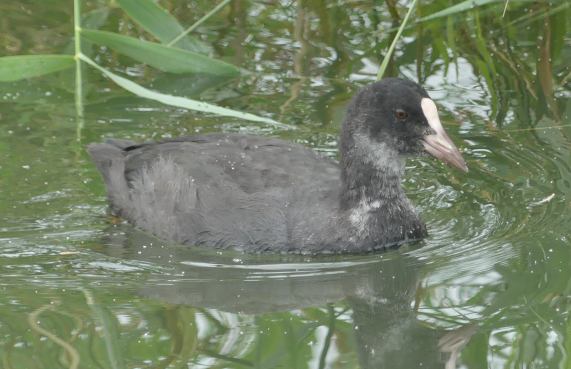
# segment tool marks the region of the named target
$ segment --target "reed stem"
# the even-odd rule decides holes
[[[382,79],[384,75],[397,43],[411,15],[417,4],[417,0],[413,0],[411,5],[408,10],[408,11],[399,28],[397,33],[394,38],[382,62],[377,75],[377,80]]]
[[[81,135],[84,124],[83,90],[82,64],[81,63],[80,57],[82,53],[81,46],[81,13],[80,0],[74,0],[73,4],[74,8],[74,40],[75,52],[74,57],[76,65],[75,66],[75,102],[77,123],[76,136],[77,141],[81,141]]]

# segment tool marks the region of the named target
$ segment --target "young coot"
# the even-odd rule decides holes
[[[139,144],[130,141],[113,139],[88,145],[88,151],[104,179],[112,212],[160,238],[185,244],[200,245],[223,249],[234,248],[250,252],[343,253],[357,253],[381,249],[425,237],[427,230],[404,192],[401,183],[405,156],[429,154],[464,171],[468,169],[461,155],[442,127],[435,104],[422,87],[411,81],[395,78],[387,78],[361,89],[350,103],[340,135],[340,162],[329,159],[301,145],[273,138],[234,134],[207,134]]]

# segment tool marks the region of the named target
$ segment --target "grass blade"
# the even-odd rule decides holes
[[[198,53],[142,40],[110,32],[91,30],[82,30],[81,35],[86,39],[97,44],[106,46],[111,48],[122,54],[166,72],[175,73],[195,73],[210,74],[220,76],[235,76],[239,74],[239,69],[232,65],[206,56]]]
[[[200,19],[178,36],[168,43],[168,46],[174,46],[177,42],[185,37],[199,26],[224,7],[232,0],[224,0],[215,7]]]
[[[150,90],[127,79],[117,75],[98,65],[93,60],[82,54],[79,58],[89,65],[97,69],[118,85],[128,91],[140,97],[160,102],[167,105],[189,109],[213,114],[217,115],[233,117],[241,119],[269,124],[281,128],[295,128],[295,127],[280,123],[269,118],[262,117],[252,114],[221,107],[211,104],[182,97],[164,94]]]
[[[155,1],[149,0],[117,0],[118,4],[130,17],[144,29],[158,39],[162,44],[168,44],[178,36],[184,32],[184,29],[172,15],[158,5]],[[209,46],[192,37],[187,36],[179,39],[173,45],[183,49],[203,54],[207,54],[211,51]]]
[[[74,58],[70,55],[23,55],[19,56],[12,56],[0,57],[0,82],[10,82],[35,77],[71,68],[74,66]]]
[[[503,0],[467,0],[449,7],[425,17],[418,20],[418,22],[422,22],[448,16],[474,9],[476,7],[478,7],[493,3],[498,3]]]
[[[509,0],[506,0],[505,3],[504,9],[502,14],[502,18],[504,18],[508,8],[509,2]]]
[[[412,4],[411,4],[405,17],[402,22],[401,26],[400,26],[396,35],[391,44],[387,53],[383,59],[381,65],[377,74],[377,81],[382,79],[395,48],[398,41],[402,33],[405,28],[409,18],[416,6],[417,0],[413,0]]]
[[[82,40],[80,32],[82,27],[81,18],[81,4],[80,0],[74,0],[73,4],[74,12],[74,51],[75,73],[75,96],[76,118],[77,122],[76,131],[76,138],[77,142],[81,141],[82,132],[84,125],[84,116],[83,99],[84,95],[83,90],[83,80],[82,65],[78,57],[82,54]]]

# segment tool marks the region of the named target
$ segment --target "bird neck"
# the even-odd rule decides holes
[[[341,178],[342,182],[341,201],[341,208],[347,210],[369,204],[380,206],[388,210],[392,207],[402,207],[402,200],[409,203],[401,184],[401,179],[404,173],[404,159],[393,149],[383,142],[373,142],[365,135],[357,134],[349,137],[342,137],[340,149],[341,157]]]
[[[408,240],[416,240],[427,236],[426,228],[408,199],[401,184],[401,179],[404,173],[404,160],[391,146],[381,142],[371,142],[367,136],[363,135],[342,136],[340,148],[342,183],[340,201],[340,207],[344,215],[340,220],[350,226],[348,241],[353,243],[365,252],[380,246],[385,247],[402,243]]]

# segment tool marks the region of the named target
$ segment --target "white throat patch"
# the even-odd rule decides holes
[[[355,149],[358,154],[356,157],[362,158],[377,168],[387,169],[395,174],[403,175],[404,170],[404,159],[400,157],[396,151],[388,147],[387,143],[381,142],[373,142],[368,136],[360,134],[356,134],[354,139],[355,141]]]

